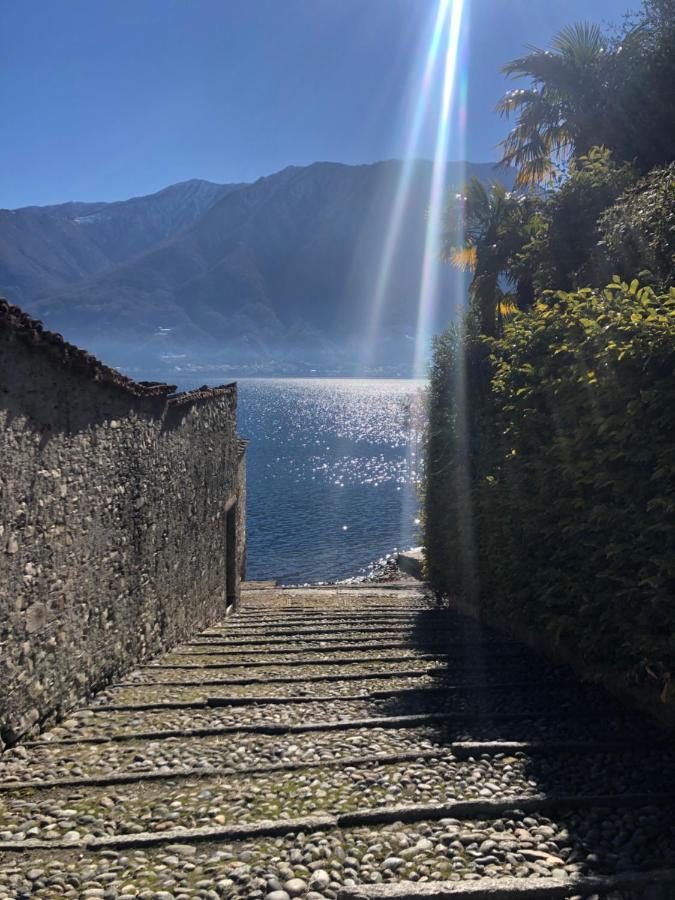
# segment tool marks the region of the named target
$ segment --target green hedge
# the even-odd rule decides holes
[[[639,272],[640,282],[649,284],[656,290],[664,290],[672,285],[675,274],[675,162],[666,167],[652,171],[631,188],[601,215],[597,224],[601,239],[595,251],[595,257],[601,259],[619,274]]]
[[[577,647],[595,664],[643,678],[648,670],[666,683],[675,663],[675,291],[659,296],[649,289],[617,282],[602,290],[549,294],[530,311],[517,314],[506,324],[502,338],[472,344],[451,331],[438,341],[431,375],[424,527],[430,581],[437,591],[478,595],[483,606]],[[489,354],[487,375],[480,359]]]

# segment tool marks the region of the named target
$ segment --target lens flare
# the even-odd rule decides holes
[[[468,85],[468,0],[438,0],[434,9],[421,73],[413,87],[409,122],[405,127],[405,150],[385,235],[371,303],[369,325],[364,348],[364,367],[369,366],[378,343],[378,334],[387,309],[387,299],[398,255],[402,253],[402,229],[413,190],[419,190],[419,179],[414,177],[420,158],[430,154],[422,152],[431,132],[434,137],[428,203],[420,281],[416,299],[416,327],[414,335],[414,377],[424,377],[432,332],[438,326],[439,290],[439,245],[445,196],[448,185],[448,165],[450,149],[458,160],[465,159]],[[465,286],[463,277],[457,277],[452,287],[458,304],[464,302]]]
[[[444,326],[439,320],[439,285],[441,237],[448,182],[450,151],[455,160],[465,160],[468,105],[468,66],[469,0],[436,0],[421,76],[414,90],[409,121],[406,125],[403,162],[393,199],[388,227],[383,241],[378,272],[374,287],[364,358],[366,365],[372,360],[382,319],[386,315],[388,295],[399,254],[406,250],[401,245],[404,219],[414,190],[419,190],[420,178],[415,177],[420,158],[429,155],[421,152],[432,134],[433,140],[430,181],[428,185],[427,214],[424,229],[424,249],[416,298],[413,373],[415,378],[425,378],[433,329]],[[456,312],[460,313],[466,301],[466,278],[460,271],[448,272],[443,281],[445,287],[450,286]],[[408,462],[411,472],[421,453],[421,425],[411,418],[407,446]],[[402,518],[420,525],[417,515],[417,495],[412,491],[403,499]],[[464,174],[453,164],[453,174],[464,182]],[[467,539],[471,545],[472,528],[468,527]],[[457,401],[464,408],[463,397]]]
[[[420,137],[428,114],[435,82],[434,74],[439,62],[440,52],[448,18],[451,0],[439,0],[419,89],[414,92],[416,96],[411,124],[406,137],[403,164],[390,217],[390,222],[385,239],[372,303],[370,327],[366,346],[371,352],[376,342],[376,338],[384,308],[391,277],[394,258],[399,249],[399,242],[404,214],[410,192],[413,170],[420,148]]]
[[[456,132],[453,136],[456,145],[462,146],[465,141],[466,103],[467,83],[465,5],[464,0],[454,0],[451,8],[445,46],[445,59],[442,94],[437,127],[429,205],[427,219],[421,281],[418,302],[414,363],[414,377],[422,377],[425,373],[428,349],[436,316],[438,301],[438,277],[440,262],[439,256],[442,220],[446,197],[447,186],[448,155],[453,124]],[[456,87],[459,80],[459,102],[455,102]],[[460,63],[465,63],[462,75],[458,77]]]

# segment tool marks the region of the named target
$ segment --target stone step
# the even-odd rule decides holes
[[[232,624],[222,629],[215,630],[199,635],[201,639],[212,638],[225,639],[229,637],[236,638],[250,637],[269,638],[288,637],[292,639],[302,636],[326,635],[328,637],[335,635],[367,634],[413,633],[422,635],[433,634],[441,634],[449,636],[457,635],[457,631],[449,625],[433,621],[427,622],[414,621],[398,622],[387,621],[368,625],[365,621],[362,629],[354,628],[352,623],[335,623],[299,624],[291,627],[287,624],[277,626],[260,624],[255,626],[247,626]],[[477,629],[460,636],[479,640],[483,639],[497,638],[489,632]]]
[[[244,766],[237,765],[189,767],[174,769],[163,768],[153,771],[117,771],[113,774],[85,777],[43,778],[36,781],[0,781],[0,794],[84,786],[106,786],[157,780],[170,781],[193,778],[205,779],[241,775],[256,776],[273,772],[354,767],[376,767],[393,763],[429,761],[447,758],[482,766],[493,757],[505,765],[517,764],[526,768],[529,775],[547,783],[564,767],[572,763],[587,776],[589,785],[597,786],[595,771],[601,766],[603,778],[615,777],[613,772],[617,767],[624,782],[627,774],[635,780],[630,789],[645,786],[643,773],[637,763],[647,764],[657,776],[667,780],[665,789],[673,790],[672,777],[675,761],[666,740],[660,749],[654,748],[646,752],[642,741],[624,742],[559,742],[486,743],[458,742],[441,745],[432,750],[417,749],[410,752],[379,754],[366,759],[362,756],[340,756],[315,762],[297,761]],[[536,774],[543,766],[544,774]],[[650,780],[650,790],[656,789]],[[579,762],[574,757],[583,757]]]
[[[529,798],[601,795],[626,805],[636,802],[631,797],[675,797],[675,781],[672,764],[668,775],[657,770],[664,757],[656,755],[652,758],[651,778],[648,784],[625,765],[636,760],[617,756],[593,755],[539,759],[502,757],[479,761],[458,761],[449,753],[414,759],[402,755],[387,759],[353,759],[308,767],[291,765],[194,775],[168,776],[139,788],[139,775],[123,786],[108,779],[102,784],[90,780],[87,792],[67,786],[46,789],[34,784],[28,789],[7,791],[0,795],[0,841],[62,839],[67,833],[84,828],[87,835],[130,834],[174,828],[196,828],[214,825],[233,825],[282,818],[292,809],[294,818],[326,813],[336,815],[387,807],[430,807],[462,801],[521,802]],[[470,807],[470,816],[483,814]]]
[[[282,637],[242,638],[230,636],[196,638],[181,645],[183,647],[252,647],[283,646],[294,646],[299,643],[310,646],[319,644],[324,645],[346,644],[347,645],[360,644],[366,641],[378,644],[389,639],[385,637],[374,641],[371,633],[364,629],[351,631],[345,635],[335,637],[332,632],[327,631],[326,636],[318,639],[313,638],[300,642],[291,637]],[[394,631],[394,639],[400,639],[399,635]]]
[[[271,653],[264,659],[243,654],[233,656],[213,654],[205,656],[168,654],[159,661],[142,667],[145,670],[192,668],[225,669],[248,668],[322,666],[333,666],[407,662],[414,660],[447,661],[448,665],[475,656],[463,648],[454,657],[443,649],[436,647],[418,649],[413,647],[405,651],[385,651],[375,654],[370,650],[361,654],[354,649],[341,653],[330,650],[323,655],[308,654],[304,659],[300,650],[297,654],[277,654]],[[505,662],[512,663],[518,660],[526,661],[520,648],[512,645],[501,646],[490,650],[491,666],[497,666]]]
[[[477,621],[468,619],[455,611],[447,609],[440,609],[424,604],[416,605],[409,602],[399,602],[393,605],[388,605],[376,608],[340,604],[326,607],[322,604],[311,608],[295,609],[284,607],[266,610],[262,607],[250,614],[243,610],[238,611],[236,615],[211,624],[202,629],[202,633],[213,632],[231,627],[232,629],[255,627],[262,625],[275,625],[281,627],[289,627],[296,624],[310,626],[323,623],[351,624],[357,627],[371,621],[377,624],[389,622],[406,622],[431,619],[442,621],[468,628],[487,628]]]
[[[186,668],[259,669],[283,666],[338,666],[342,663],[352,666],[362,664],[413,663],[418,660],[442,662],[450,671],[456,666],[463,666],[465,655],[447,653],[442,647],[431,647],[420,649],[413,646],[384,649],[379,652],[368,649],[361,652],[359,647],[341,651],[305,651],[301,649],[295,651],[252,654],[240,653],[169,653],[156,662],[143,666],[143,670]],[[492,667],[518,664],[522,671],[520,655],[509,650],[495,651],[492,655]]]
[[[180,737],[206,737],[237,734],[278,735],[310,733],[316,731],[337,731],[367,729],[394,729],[446,723],[459,717],[449,714],[434,713],[418,715],[394,716],[360,719],[346,719],[304,722],[289,724],[273,724],[267,723],[224,725],[215,725],[203,727],[168,728],[144,731],[132,731],[116,733],[109,731],[104,735],[96,735],[89,737],[62,738],[54,737],[55,729],[44,739],[36,741],[26,741],[23,746],[31,748],[46,740],[53,747],[58,746],[62,747],[88,743],[96,743],[103,744],[121,741],[157,741]],[[529,723],[531,717],[525,717]]]
[[[267,704],[278,705],[305,703],[345,703],[353,700],[372,701],[392,700],[397,699],[405,702],[424,697],[435,704],[447,697],[465,696],[473,698],[473,703],[482,701],[488,694],[493,698],[504,694],[515,702],[522,703],[523,698],[518,698],[518,691],[523,692],[525,701],[531,697],[544,697],[548,704],[552,695],[559,703],[570,689],[554,685],[545,695],[539,686],[533,691],[531,681],[493,684],[440,685],[431,681],[427,687],[412,687],[408,685],[368,691],[363,686],[358,692],[339,694],[320,694],[312,693],[278,695],[247,692],[239,695],[222,693],[207,694],[197,688],[192,699],[157,700],[153,702],[124,704],[120,702],[107,704],[100,700],[89,707],[94,713],[107,712],[125,712],[146,710],[201,709],[208,707],[242,707]],[[569,700],[578,703],[578,694]],[[82,711],[75,711],[72,715],[76,716]],[[146,692],[141,690],[140,697]]]
[[[422,601],[424,586],[418,579],[402,578],[395,581],[377,582],[347,582],[298,585],[280,585],[274,590],[268,590],[256,597],[256,593],[246,594],[244,604],[246,608],[255,608],[260,605],[266,608],[287,604],[305,607],[313,603],[329,604],[350,602],[359,605],[364,597],[375,597],[368,603],[390,602],[403,594],[406,600]]]
[[[171,682],[155,684],[140,682],[131,687],[117,685],[107,688],[94,698],[91,707],[94,711],[102,706],[132,706],[140,704],[183,703],[204,703],[208,697],[252,704],[266,699],[270,702],[282,702],[288,697],[302,697],[305,701],[325,697],[327,702],[343,697],[359,697],[386,690],[398,692],[425,687],[439,687],[444,685],[444,680],[433,676],[433,670],[420,673],[413,670],[413,675],[402,672],[397,676],[376,676],[372,678],[349,678],[304,680],[296,678],[279,680],[247,679],[243,684],[228,680],[215,680],[216,684],[204,685],[197,683],[177,684]],[[448,685],[448,690],[463,690],[462,685]]]
[[[366,615],[411,614],[431,612],[445,613],[450,616],[459,614],[454,610],[437,606],[435,602],[424,598],[419,591],[408,590],[389,595],[380,600],[374,599],[372,595],[366,596],[351,593],[339,593],[323,592],[315,597],[311,602],[302,604],[291,602],[286,594],[282,603],[270,603],[268,598],[259,598],[259,602],[255,603],[246,602],[237,612],[238,620],[245,621],[261,618],[301,617],[345,615],[361,616]]]
[[[401,664],[419,666],[423,664],[438,666],[439,661],[445,660],[441,654],[398,654],[382,658],[368,654],[363,656],[351,656],[306,660],[257,661],[245,662],[194,663],[166,663],[160,662],[142,667],[140,671],[154,675],[172,670],[200,672],[231,671],[235,676],[238,672],[241,676],[252,669],[265,670],[268,677],[280,675],[289,669],[302,669],[307,676],[317,674],[322,671],[340,673],[344,667],[357,667],[365,671],[387,671],[393,674]]]
[[[398,664],[353,668],[346,672],[338,665],[329,671],[324,668],[307,667],[303,672],[290,675],[284,672],[251,676],[236,675],[224,678],[214,678],[212,671],[202,669],[182,670],[177,674],[172,670],[162,670],[157,667],[149,667],[138,673],[131,673],[128,677],[134,680],[117,683],[121,687],[136,687],[146,685],[162,685],[185,686],[195,685],[210,686],[247,686],[256,685],[313,684],[337,682],[357,682],[387,678],[399,678],[403,676],[418,677],[434,676],[443,679],[449,677],[447,667],[425,663],[421,664],[416,658],[413,668],[402,667]],[[475,676],[478,670],[471,668],[466,675]]]
[[[498,692],[495,696],[432,691],[412,691],[408,695],[345,697],[339,701],[322,699],[298,698],[293,702],[239,704],[235,702],[222,702],[216,698],[203,704],[166,704],[145,709],[111,709],[99,708],[77,712],[51,731],[52,739],[87,739],[137,731],[157,733],[162,730],[183,731],[227,727],[243,729],[254,725],[269,726],[293,726],[304,723],[376,719],[414,715],[439,714],[447,715],[449,721],[470,722],[482,719],[498,722],[535,718],[610,719],[618,716],[617,710],[600,703],[588,703],[580,715],[574,696],[555,698],[544,695],[523,696],[514,691]],[[557,711],[552,715],[549,711],[553,705]]]
[[[665,899],[675,895],[675,869],[655,869],[647,872],[627,872],[606,876],[582,876],[567,878],[481,878],[476,881],[457,881],[417,883],[413,882],[385,885],[366,885],[353,888],[342,888],[338,894],[338,900],[460,900],[465,897],[469,900],[569,900],[573,897],[584,898],[592,895],[600,900],[618,891],[622,891],[622,897],[630,896],[636,900],[649,897]],[[651,888],[649,895],[643,892]]]
[[[290,620],[296,621],[305,620],[344,618],[355,620],[368,618],[377,619],[392,616],[396,616],[412,618],[418,616],[456,621],[468,625],[477,624],[472,620],[468,619],[454,609],[436,606],[435,603],[426,601],[416,602],[400,598],[383,604],[376,604],[371,601],[365,604],[343,603],[330,604],[320,603],[302,607],[261,605],[255,608],[243,607],[231,621],[246,624],[259,621]],[[222,621],[209,626],[205,630],[222,625]]]
[[[179,682],[184,684],[195,683],[245,684],[278,682],[290,680],[312,682],[320,679],[335,680],[354,678],[358,680],[374,677],[396,676],[403,672],[425,673],[431,671],[437,672],[441,678],[449,675],[447,666],[439,665],[439,658],[424,659],[419,657],[380,661],[376,658],[368,662],[357,660],[353,662],[304,662],[300,665],[285,666],[281,664],[257,666],[241,665],[231,666],[197,666],[193,665],[179,666],[148,666],[128,676],[129,680],[120,684],[155,683]]]
[[[516,645],[514,641],[497,638],[493,635],[466,636],[436,628],[418,629],[413,626],[390,626],[369,630],[356,630],[349,628],[333,628],[329,626],[315,629],[299,629],[272,633],[264,629],[247,631],[239,634],[228,633],[212,638],[201,638],[197,641],[190,642],[191,646],[212,647],[266,646],[269,640],[271,647],[276,644],[305,645],[357,644],[370,643],[376,644],[406,641],[412,641],[421,646],[431,643],[471,647],[509,644]]]
[[[52,734],[61,734],[63,730],[89,728],[95,721],[106,727],[114,722],[138,719],[148,721],[153,717],[139,715],[151,712],[161,719],[163,713],[169,715],[174,711],[195,721],[213,716],[221,719],[229,714],[240,722],[249,721],[249,717],[263,721],[296,713],[283,707],[300,707],[299,716],[311,718],[327,704],[334,703],[338,712],[381,715],[436,711],[468,716],[500,714],[545,715],[554,707],[558,716],[577,716],[577,699],[567,691],[535,692],[528,686],[520,689],[495,687],[490,690],[453,690],[437,687],[374,691],[342,696],[289,695],[284,697],[205,696],[197,701],[96,705],[86,710],[77,710]],[[619,710],[601,697],[584,697],[585,705],[583,716],[616,716]],[[185,710],[199,711],[199,715],[191,716]]]
[[[197,643],[190,645],[183,645],[171,652],[170,657],[184,656],[199,657],[207,656],[218,657],[239,656],[244,657],[281,654],[294,656],[301,654],[354,653],[356,649],[362,652],[377,650],[381,652],[397,649],[404,649],[447,654],[459,651],[467,652],[468,648],[465,643],[438,640],[434,642],[420,644],[418,640],[411,638],[404,640],[385,640],[378,642],[365,639],[348,643],[337,643],[330,639],[310,643],[288,642],[279,643],[269,642],[269,646],[263,646],[264,640],[256,644],[231,642],[220,642],[216,644]],[[502,641],[491,641],[489,648],[515,647],[512,642]]]
[[[318,720],[303,720],[301,715],[271,721],[272,716],[263,716],[261,720],[246,722],[240,716],[230,720],[232,724],[218,724],[228,720],[211,715],[207,724],[195,727],[194,723],[200,721],[198,716],[189,717],[185,725],[179,724],[180,710],[171,722],[152,728],[153,720],[144,717],[143,724],[148,723],[147,729],[115,731],[110,724],[90,734],[75,732],[76,736],[57,737],[67,731],[54,728],[48,737],[34,742],[25,742],[26,747],[38,745],[44,740],[48,740],[51,746],[65,746],[84,743],[104,743],[135,740],[165,740],[176,737],[202,737],[236,734],[284,735],[309,733],[317,731],[339,731],[359,729],[396,729],[435,724],[446,726],[456,740],[484,738],[496,735],[517,739],[527,733],[537,735],[542,739],[572,735],[581,739],[596,739],[601,736],[616,739],[625,739],[642,734],[648,740],[652,736],[641,721],[625,715],[600,716],[597,711],[583,711],[547,713],[523,712],[506,713],[491,711],[434,712],[384,715],[359,718],[341,718]]]
[[[503,818],[529,820],[531,828],[550,828],[542,821],[547,814],[564,812],[583,821],[589,810],[599,819],[619,815],[638,825],[641,814],[646,812],[664,828],[664,839],[673,841],[672,846],[665,842],[666,856],[675,863],[675,824],[668,808],[675,802],[675,794],[639,794],[615,795],[549,795],[515,796],[497,800],[464,800],[439,803],[382,806],[334,814],[325,812],[295,818],[284,817],[232,825],[201,826],[193,828],[175,827],[160,830],[98,836],[67,832],[64,837],[45,840],[27,837],[21,840],[0,840],[0,852],[20,852],[61,849],[98,851],[110,848],[123,849],[157,846],[172,843],[186,844],[239,841],[254,837],[267,837],[327,829],[343,831],[385,825],[416,825],[420,823],[431,823],[451,826],[453,839],[465,846],[478,841],[473,835],[485,831],[493,835],[489,840],[496,845],[504,842],[504,831],[494,831],[492,823]],[[510,851],[543,860],[547,856],[563,861],[550,850],[529,852],[528,846]],[[486,825],[482,828],[476,823],[485,821]],[[474,823],[468,830],[464,822]],[[494,853],[497,846],[484,851]],[[513,843],[507,831],[509,845]]]
[[[43,791],[32,790],[0,798],[0,841],[59,838],[84,826],[87,834],[97,836],[161,830],[167,828],[196,828],[215,825],[234,825],[278,818],[291,809],[295,819],[326,812],[332,814],[381,807],[387,804],[414,804],[481,798],[482,785],[469,781],[471,764],[437,759],[431,773],[424,758],[419,762],[385,764],[380,761],[361,761],[348,767],[325,767],[320,769],[261,772],[239,775],[232,772],[216,777],[157,782],[144,785],[142,792],[137,782],[113,790],[110,785],[90,789],[85,792],[66,789]],[[503,796],[519,796],[520,780],[513,776],[503,782]],[[535,794],[534,790],[526,786],[526,795]]]
[[[299,609],[282,608],[278,610],[261,608],[250,613],[245,609],[238,611],[236,618],[231,622],[247,624],[262,621],[307,621],[331,619],[368,620],[376,620],[388,617],[414,618],[420,615],[442,617],[450,620],[461,621],[461,617],[456,612],[445,609],[441,610],[423,605],[399,604],[376,607],[371,605],[367,608],[360,607],[326,608],[318,607]]]
[[[33,746],[26,758],[16,758],[17,748],[8,751],[0,761],[0,792],[14,790],[18,785],[35,786],[27,780],[34,774],[41,784],[51,781],[116,783],[116,779],[131,780],[135,778],[171,778],[212,772],[251,771],[273,767],[295,767],[347,765],[355,760],[376,762],[385,757],[425,758],[450,754],[459,761],[509,757],[526,760],[532,758],[532,765],[540,765],[538,757],[607,756],[607,766],[619,765],[614,759],[621,756],[627,767],[639,777],[646,759],[663,757],[662,771],[671,770],[673,763],[669,742],[665,739],[650,752],[645,751],[645,740],[583,741],[566,740],[548,741],[451,741],[442,729],[431,726],[403,729],[398,731],[365,729],[339,735],[332,732],[314,733],[310,742],[299,744],[279,743],[271,735],[241,735],[235,748],[227,738],[191,738],[119,744],[86,744],[70,747],[66,754],[60,747],[42,743]],[[289,760],[283,763],[274,762],[282,755]],[[359,757],[351,755],[355,749],[360,751]]]
[[[420,889],[481,896],[476,891],[530,889],[568,898],[572,883],[585,892],[583,879],[675,867],[675,757],[657,731],[531,651],[453,613],[433,609],[416,589],[368,586],[355,588],[266,589],[246,591],[243,611],[103,691],[93,703],[39,739],[8,751],[0,759],[0,898],[74,896],[275,900],[277,896],[335,900],[341,891],[403,897]]]
[[[435,653],[417,652],[382,654],[373,655],[372,652],[359,653],[352,651],[344,654],[326,655],[319,659],[312,658],[307,660],[299,659],[289,659],[287,654],[281,655],[279,660],[273,659],[269,661],[259,660],[223,661],[210,664],[201,661],[197,663],[181,663],[163,662],[172,658],[169,653],[159,661],[143,667],[144,669],[189,668],[238,668],[245,664],[247,668],[261,668],[269,666],[300,666],[309,665],[314,666],[359,665],[365,663],[378,663],[383,662],[390,663],[407,662],[411,659],[426,659],[435,660],[445,658],[443,653]]]
[[[377,604],[371,600],[367,602],[352,602],[356,599],[354,595],[345,595],[333,603],[326,603],[325,598],[331,596],[325,594],[313,604],[301,606],[287,603],[276,605],[261,603],[256,606],[246,605],[237,611],[236,618],[230,620],[243,623],[254,623],[260,620],[290,620],[343,617],[348,618],[379,617],[400,615],[409,616],[431,614],[444,614],[451,618],[462,615],[451,609],[442,609],[427,601],[412,601],[410,592],[406,595],[393,596],[386,602]],[[224,622],[218,622],[208,628],[222,626]]]
[[[675,836],[671,817],[658,807],[613,806],[606,798],[587,798],[592,805],[567,807],[564,797],[547,803],[547,812],[565,817],[561,823],[525,801],[521,808],[507,809],[497,818],[463,818],[477,804],[456,804],[432,809],[430,818],[419,819],[421,808],[371,810],[340,816],[321,815],[236,826],[179,830],[82,840],[31,842],[0,847],[5,853],[0,868],[0,891],[10,878],[13,890],[32,896],[51,896],[47,879],[57,872],[79,886],[83,896],[97,884],[118,889],[130,883],[142,896],[155,897],[162,889],[170,896],[188,896],[211,885],[215,897],[254,898],[284,889],[292,896],[307,897],[310,890],[327,897],[345,890],[358,891],[371,886],[413,888],[415,879],[469,885],[513,878],[546,887],[593,876],[606,878],[673,868]],[[451,810],[457,815],[437,818]]]
[[[183,779],[200,779],[200,783],[206,780],[244,776],[255,778],[272,773],[322,770],[336,768],[380,766],[404,762],[416,763],[438,759],[453,758],[452,750],[439,748],[435,750],[416,750],[412,752],[382,754],[364,760],[363,756],[342,756],[309,763],[302,761],[272,763],[255,766],[209,766],[145,772],[127,771],[118,771],[114,774],[88,777],[45,778],[32,781],[20,781],[0,783],[0,794],[11,794],[29,792],[33,797],[37,791],[77,787],[99,787],[158,781],[178,782]]]
[[[304,663],[315,665],[322,664],[335,665],[344,661],[350,663],[382,661],[407,661],[411,659],[444,659],[447,655],[443,648],[438,647],[421,650],[414,646],[403,646],[399,644],[390,649],[368,647],[362,651],[360,646],[350,647],[343,650],[331,648],[324,648],[312,651],[299,650],[293,651],[270,651],[260,654],[237,651],[233,653],[214,652],[210,653],[175,652],[166,654],[156,665],[162,668],[192,665],[196,667],[233,667],[237,666],[262,667],[269,665],[300,665]]]
[[[91,778],[109,776],[119,773],[178,772],[194,768],[258,767],[283,761],[289,763],[318,763],[360,755],[364,758],[403,753],[446,752],[449,743],[444,730],[436,724],[396,729],[377,729],[369,728],[312,732],[311,738],[279,740],[278,736],[249,733],[239,734],[234,741],[231,733],[201,737],[189,736],[165,740],[83,743],[66,746],[45,741],[37,741],[29,748],[24,745],[5,752],[0,758],[0,783],[9,785],[21,781],[38,779],[81,777]]]

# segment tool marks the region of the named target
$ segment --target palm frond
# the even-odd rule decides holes
[[[598,25],[582,22],[560,30],[547,51],[532,46],[529,53],[506,64],[502,70],[508,77],[529,79],[531,83],[527,88],[509,91],[498,103],[497,110],[504,118],[515,116],[516,124],[502,144],[502,165],[515,165],[519,169],[518,184],[524,186],[549,177],[555,172],[555,161],[564,161],[574,152],[585,152],[595,141],[597,133],[595,112],[606,102],[603,93],[607,80],[605,76],[605,39]]]
[[[503,149],[501,161],[503,165],[513,166],[517,168],[516,184],[521,187],[526,187],[552,180],[556,172],[552,157],[561,155],[552,153],[550,141],[540,134],[533,134],[528,141],[524,135],[515,135],[511,133],[501,145]]]
[[[526,162],[532,161],[541,157],[550,157],[550,147],[545,134],[530,131],[516,127],[501,144],[502,150],[502,163],[506,165],[513,165],[518,166]]]
[[[505,293],[498,305],[498,309],[500,316],[505,318],[510,316],[517,312],[518,308],[511,295]]]
[[[475,271],[477,260],[477,250],[475,246],[469,247],[461,247],[452,249],[449,259],[452,265],[459,270],[464,272],[469,271]]]
[[[542,157],[522,164],[519,169],[516,178],[516,184],[520,187],[532,187],[536,185],[549,185],[554,183],[558,173],[558,168],[550,158]]]
[[[585,22],[578,22],[562,28],[552,41],[552,48],[564,56],[573,57],[578,60],[589,60],[597,56],[597,54],[603,52],[606,42],[601,30],[596,24]]]
[[[508,191],[502,182],[496,182],[491,183],[490,190],[494,201],[496,201],[500,203],[505,201],[508,195]]]
[[[512,61],[503,66],[502,72],[513,79],[529,78],[536,84],[558,85],[562,86],[568,84],[571,77],[575,74],[576,66],[571,64],[570,59],[559,54],[548,51],[542,51]]]
[[[506,118],[521,108],[532,104],[539,95],[539,91],[532,89],[516,89],[506,93],[500,100],[494,110]]]

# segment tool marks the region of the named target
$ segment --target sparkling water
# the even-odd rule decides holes
[[[395,550],[419,544],[417,484],[421,445],[422,382],[413,380],[301,379],[243,379],[239,381],[239,433],[251,441],[248,451],[248,579],[276,578],[286,584],[339,579],[364,573],[369,563]]]
[[[252,580],[277,579],[282,585],[337,580],[367,574],[369,565],[391,553],[419,545],[418,484],[420,476],[424,381],[409,379],[243,378],[238,380],[238,432],[250,442],[247,452],[247,518],[248,532],[247,579]],[[178,390],[190,390],[202,384],[204,380],[181,380]]]

